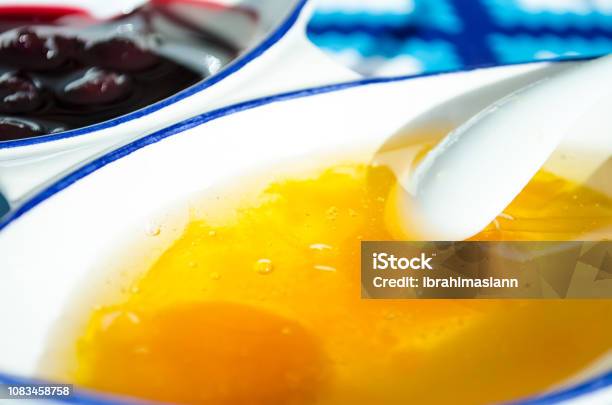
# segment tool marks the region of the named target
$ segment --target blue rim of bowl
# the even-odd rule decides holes
[[[367,79],[294,91],[248,101],[211,111],[178,123],[141,138],[102,156],[88,163],[38,192],[0,220],[0,232],[23,215],[41,203],[73,184],[107,165],[143,148],[190,129],[214,120],[269,104],[344,90],[368,85],[398,82],[432,76],[472,71],[484,67],[478,66],[459,70],[403,76]],[[612,370],[574,386],[531,397],[504,403],[508,405],[547,405],[578,398],[612,386]],[[68,403],[84,405],[124,405],[161,404],[158,402],[145,401],[134,398],[124,398],[82,389],[78,389],[71,398],[53,399],[56,403]],[[0,372],[0,384],[29,384],[42,383],[51,384],[51,382],[30,378],[16,376]],[[518,65],[541,64],[551,62],[572,62],[590,60],[594,57],[576,57],[541,61],[535,61],[512,64]],[[485,66],[494,68],[504,66]]]
[[[284,37],[287,32],[294,26],[309,0],[297,0],[295,5],[281,23],[266,37],[254,47],[244,54],[238,57],[217,73],[163,100],[127,114],[99,123],[58,133],[17,140],[0,141],[0,149],[8,149],[44,143],[85,135],[105,129],[110,128],[135,119],[143,117],[175,103],[212,86],[235,73],[251,62],[256,59],[272,46]]]

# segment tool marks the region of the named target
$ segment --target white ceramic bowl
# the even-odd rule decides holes
[[[335,63],[308,41],[305,31],[313,6],[309,0],[214,0],[218,3],[237,4],[255,11],[259,18],[255,31],[256,35],[244,44],[246,50],[236,59],[212,76],[166,99],[131,113],[93,125],[60,133],[18,140],[0,142],[0,192],[12,203],[16,203],[39,184],[60,172],[96,154],[138,138],[176,122],[225,105],[275,93],[358,78],[356,74]],[[0,8],[13,5],[64,5],[80,8],[94,15],[105,16],[113,15],[117,10],[129,9],[145,0],[19,0],[0,0]]]
[[[95,270],[122,245],[146,238],[146,230],[154,222],[164,230],[155,243],[168,244],[179,234],[169,223],[180,226],[181,213],[165,220],[167,209],[179,207],[176,202],[187,201],[201,191],[240,175],[287,161],[300,162],[306,156],[358,147],[372,154],[387,137],[422,112],[452,97],[507,78],[516,78],[527,72],[545,72],[555,66],[542,63],[530,64],[426,76],[370,80],[298,91],[238,104],[195,117],[142,138],[100,157],[48,186],[26,201],[0,223],[0,315],[3,331],[0,335],[0,382],[25,381],[36,376],[36,366],[50,332],[73,296],[87,281],[100,276]],[[519,403],[526,404],[612,404],[612,373],[605,363],[602,369],[592,369],[579,379],[559,390]],[[589,133],[580,133],[582,150],[601,149]],[[571,160],[574,141],[568,140],[557,152]],[[80,394],[80,403],[106,403],[94,394]],[[562,175],[567,175],[552,159],[548,168]],[[467,110],[474,107],[466,103]]]

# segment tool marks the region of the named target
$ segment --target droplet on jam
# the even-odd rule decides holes
[[[0,112],[7,113],[22,113],[32,111],[36,109],[40,106],[42,99],[39,91],[35,84],[28,78],[11,72],[0,75]]]
[[[262,258],[264,259],[260,259],[255,263],[254,267],[256,272],[262,275],[266,275],[271,273],[274,269],[272,261],[269,259]]]
[[[337,270],[335,267],[326,265],[316,265],[315,264],[314,269],[321,271],[330,272],[336,272]]]
[[[332,221],[336,220],[338,215],[338,208],[334,206],[332,206],[327,210],[325,214],[327,218],[328,219]]]
[[[58,97],[62,100],[71,104],[80,105],[92,105],[107,104],[124,99],[132,90],[132,82],[129,76],[122,74],[96,68],[92,68],[81,74],[67,83],[58,93]]]
[[[3,141],[31,137],[41,135],[45,132],[42,126],[34,122],[12,117],[0,117],[0,141]]]
[[[321,243],[310,244],[309,248],[313,250],[318,251],[330,250],[333,248],[327,244]]]
[[[85,47],[85,57],[93,64],[107,68],[123,71],[140,71],[151,67],[155,65],[159,62],[159,57],[148,49],[143,40],[136,41],[135,39],[123,37],[115,37],[113,38],[90,42]]]
[[[71,52],[69,48],[71,43],[69,39],[53,35],[46,35],[36,32],[30,28],[20,28],[4,32],[0,36],[0,59],[4,62],[20,68],[35,70],[51,70],[57,68],[65,63]]]

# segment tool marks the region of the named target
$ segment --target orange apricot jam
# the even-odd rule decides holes
[[[385,202],[395,179],[388,169],[359,164],[338,165],[303,178],[271,179],[257,197],[241,202],[223,215],[209,209],[205,218],[193,218],[181,235],[151,267],[128,287],[127,298],[95,309],[75,340],[76,366],[70,373],[57,364],[55,374],[83,387],[179,404],[254,405],[289,404],[480,404],[520,398],[553,387],[584,369],[612,347],[612,300],[431,300],[376,301],[360,299],[360,240],[392,240],[384,221]],[[612,201],[602,194],[541,171],[498,219],[473,239],[488,240],[546,240],[579,239],[608,228],[599,238],[609,238],[612,221]]]

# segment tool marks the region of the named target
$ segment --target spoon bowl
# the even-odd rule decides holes
[[[402,184],[394,198],[396,209],[390,209],[392,221],[398,223],[399,233],[410,239],[439,240],[462,240],[474,235],[495,219],[518,194],[550,157],[572,130],[586,127],[587,123],[597,128],[587,136],[597,138],[608,135],[612,129],[607,112],[601,109],[600,105],[609,105],[606,82],[612,70],[612,58],[601,59],[565,69],[534,72],[485,88],[482,97],[474,101],[475,94],[468,94],[447,102],[418,118],[404,130],[418,131],[424,127],[445,124],[454,121],[457,125],[415,166],[414,154],[402,157],[402,137],[394,136],[379,150],[379,160],[389,160]],[[599,168],[611,155],[608,147],[589,158]],[[435,131],[429,135],[430,141],[441,134]],[[524,86],[509,91],[513,86],[520,85],[522,80]],[[476,113],[475,107],[486,106]],[[410,151],[409,144],[403,148]],[[467,103],[470,107],[459,107]],[[451,118],[440,119],[443,115]]]

